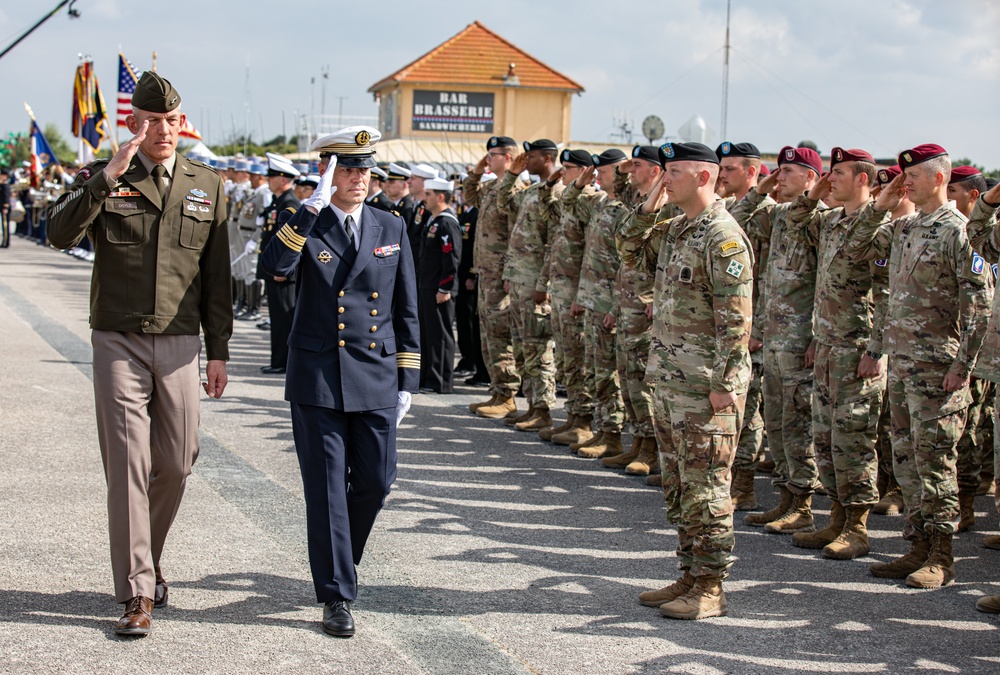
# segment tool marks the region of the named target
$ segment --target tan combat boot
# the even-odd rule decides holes
[[[639,454],[634,461],[629,464],[625,467],[625,473],[631,475],[642,475],[646,476],[655,475],[659,478],[659,457],[657,441],[655,437],[644,438]]]
[[[977,488],[976,492],[976,496],[993,496],[996,492],[996,482],[992,479],[984,479]]]
[[[623,451],[621,444],[621,432],[604,432],[601,444],[583,446],[578,450],[576,454],[581,457],[588,458],[601,458],[607,456],[615,456],[621,454]]]
[[[570,450],[573,454],[577,454],[580,448],[587,447],[593,445],[600,444],[603,440],[605,431],[599,431],[595,434],[592,434],[589,439],[574,443],[569,446]]]
[[[952,552],[952,534],[935,531],[930,536],[930,551],[928,557],[923,566],[906,577],[906,585],[916,588],[936,588],[948,585],[954,581],[955,575],[954,560]]]
[[[545,428],[538,432],[539,437],[543,440],[550,441],[555,434],[561,433],[567,431],[573,427],[576,415],[570,413],[564,423],[558,426]]]
[[[982,612],[994,614],[1000,614],[1000,596],[985,596],[976,601],[976,609]]]
[[[652,590],[641,592],[639,596],[639,600],[642,605],[649,607],[659,607],[680,597],[690,591],[695,582],[695,578],[690,574],[689,570],[684,570],[682,577],[669,586],[656,590]]]
[[[780,518],[765,524],[765,531],[776,534],[788,534],[796,532],[809,531],[814,530],[814,520],[811,509],[812,494],[800,495],[795,494],[788,511]]]
[[[591,429],[592,419],[592,415],[579,415],[575,417],[573,426],[565,431],[554,434],[550,439],[554,444],[571,446],[574,444],[588,442],[594,435]]]
[[[812,549],[822,549],[836,540],[845,531],[846,513],[839,501],[832,501],[831,508],[831,517],[827,527],[814,532],[800,532],[793,534],[792,543],[796,547]]]
[[[896,487],[889,490],[872,509],[872,512],[881,515],[899,515],[904,510],[904,504],[900,488]]]
[[[622,469],[634,461],[639,455],[643,440],[642,437],[634,436],[632,445],[629,451],[613,456],[605,456],[601,461],[604,466],[617,469]]]
[[[731,488],[731,494],[734,510],[740,511],[756,509],[756,500],[754,488],[755,472],[751,469],[734,469],[733,474]]]
[[[832,542],[823,548],[823,555],[828,558],[839,560],[849,560],[866,555],[870,552],[868,532],[866,526],[869,508],[862,506],[851,506],[846,508],[846,520],[841,534]]]
[[[768,457],[764,459],[759,462],[756,470],[758,473],[769,474],[773,474],[775,468],[775,464],[774,460]]]
[[[471,413],[476,413],[479,408],[484,407],[492,406],[498,402],[498,398],[500,398],[498,394],[493,394],[489,400],[482,402],[475,402],[469,404],[469,409]]]
[[[923,537],[910,539],[910,551],[902,556],[886,563],[874,563],[868,567],[872,575],[881,578],[890,578],[901,579],[920,569],[928,559],[930,548],[930,543],[929,539]]]
[[[705,577],[697,577],[694,585],[688,593],[660,606],[660,614],[665,617],[677,619],[692,620],[726,615],[726,600],[722,587],[721,579]]]
[[[658,473],[652,473],[646,477],[646,485],[662,488],[662,474],[657,472]]]
[[[974,501],[975,495],[974,491],[960,490],[959,495],[960,520],[956,529],[957,532],[963,532],[975,528],[975,514]]]
[[[996,550],[1000,550],[1000,535],[992,535],[986,536],[982,539],[982,544],[984,547]]]
[[[763,526],[782,517],[788,510],[792,503],[792,493],[784,486],[779,486],[780,499],[779,504],[767,512],[748,514],[744,519],[744,523],[753,526]]]
[[[516,405],[514,397],[505,397],[501,395],[497,395],[495,402],[489,405],[482,405],[476,410],[476,414],[481,417],[489,419],[500,419],[511,413],[517,411]]]
[[[552,427],[552,422],[549,410],[547,409],[536,408],[533,414],[529,419],[519,422],[514,425],[515,429],[519,431],[532,431],[536,432],[548,428]]]
[[[526,421],[534,417],[536,410],[533,405],[529,405],[528,410],[521,414],[517,415],[510,413],[503,418],[504,424],[510,426],[514,426],[519,423]]]

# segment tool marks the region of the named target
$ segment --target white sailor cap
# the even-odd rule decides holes
[[[319,138],[311,144],[311,150],[317,151],[322,155],[337,155],[337,165],[346,168],[371,168],[376,166],[374,158],[375,151],[373,146],[381,139],[381,134],[377,129],[367,126],[352,126]]]
[[[310,174],[312,175],[302,176],[298,181],[299,186],[309,186],[314,188],[317,187],[320,181],[320,175]]]
[[[424,186],[425,190],[441,191],[454,192],[454,182],[439,178],[425,179]]]
[[[439,177],[439,172],[432,166],[428,164],[423,163],[412,166],[411,173],[412,176],[426,179],[435,179]]]
[[[293,178],[301,174],[292,164],[288,159],[278,154],[269,152],[266,153],[268,169],[267,176],[283,176]]]
[[[388,168],[388,180],[405,180],[411,176],[411,172],[409,169],[395,163],[390,162]]]
[[[372,178],[376,178],[383,181],[388,179],[388,175],[385,170],[380,167],[376,166],[371,168],[371,174]]]

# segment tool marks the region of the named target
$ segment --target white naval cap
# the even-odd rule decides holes
[[[300,173],[287,158],[275,153],[266,153],[268,172],[268,176],[284,176],[292,178],[299,176]]]
[[[438,171],[432,166],[428,164],[422,163],[421,164],[417,164],[412,167],[411,172],[412,176],[427,179],[435,179],[439,177]]]
[[[388,168],[388,180],[405,180],[411,176],[411,172],[409,169],[395,163],[390,162]]]
[[[385,170],[380,167],[376,166],[377,167],[372,167],[371,172],[372,177],[383,181],[388,179],[388,175]]]
[[[381,133],[375,128],[361,125],[349,127],[319,138],[311,144],[311,150],[318,151],[321,155],[328,154],[337,156],[337,165],[346,168],[371,168],[376,166],[374,158],[375,151],[373,146],[381,139]]]
[[[431,178],[424,181],[424,190],[442,191],[453,192],[454,190],[454,182],[439,178]]]

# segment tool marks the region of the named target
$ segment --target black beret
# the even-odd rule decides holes
[[[590,154],[584,150],[574,150],[564,149],[560,156],[560,160],[563,164],[570,163],[587,167],[593,166],[594,163]]]
[[[704,144],[694,142],[688,143],[682,143],[668,142],[663,144],[659,148],[659,157],[662,164],[678,161],[695,161],[719,164],[719,160],[714,151]]]
[[[624,152],[616,148],[606,149],[602,154],[592,156],[593,162],[595,166],[605,166],[617,163],[627,159],[627,157]]]
[[[165,113],[170,112],[180,106],[181,100],[179,95],[170,82],[151,71],[145,71],[140,78],[137,83],[131,99],[132,106],[138,109],[155,113]]]
[[[487,150],[499,147],[516,147],[517,143],[514,139],[506,136],[492,136],[487,143]]]
[[[660,164],[659,149],[657,146],[647,145],[635,145],[632,151],[632,158],[645,160],[655,164]]]
[[[540,139],[533,142],[524,141],[523,146],[524,151],[527,152],[534,150],[547,151],[554,151],[558,150],[557,145],[552,141],[548,139]]]
[[[751,143],[732,143],[727,141],[720,144],[715,152],[720,161],[724,157],[733,157],[752,158],[761,159],[761,154],[758,148]]]

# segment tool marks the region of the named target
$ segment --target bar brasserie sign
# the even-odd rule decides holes
[[[413,94],[414,102],[412,127],[414,131],[429,131],[479,133],[493,133],[494,119],[494,94],[448,91],[415,90]]]

